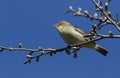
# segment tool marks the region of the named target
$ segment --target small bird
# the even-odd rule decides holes
[[[80,29],[74,26],[68,22],[66,21],[62,21],[60,22],[56,24],[55,24],[54,28],[55,27],[63,39],[68,45],[72,45],[82,43],[87,41],[90,40],[90,37],[85,37],[86,33]],[[97,44],[93,41],[94,42],[90,42],[81,46],[80,48],[89,48],[93,49],[97,51],[103,55],[106,56],[108,52],[107,51],[107,50]]]

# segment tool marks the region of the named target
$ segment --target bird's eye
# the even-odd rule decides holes
[[[58,24],[61,25],[62,25],[62,23]]]

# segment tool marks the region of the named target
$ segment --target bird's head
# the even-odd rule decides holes
[[[61,21],[54,25],[54,26],[58,31],[62,30],[62,29],[71,25],[69,22],[65,21]]]

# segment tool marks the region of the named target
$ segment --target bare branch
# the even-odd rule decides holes
[[[104,10],[102,6],[99,6],[99,4],[96,4],[98,3],[94,0],[92,0],[92,1],[96,7],[97,8],[100,10],[107,19],[109,22],[110,20],[110,23],[114,25],[117,29],[119,32],[120,30],[120,28],[118,24],[117,25],[118,22],[113,21],[108,15],[108,13]],[[109,0],[108,1],[109,3]]]
[[[4,50],[11,51],[25,51],[29,53],[30,54],[26,55],[27,60],[24,62],[24,64],[31,63],[32,59],[36,59],[36,62],[38,62],[41,56],[46,55],[50,55],[51,56],[56,54],[57,53],[61,52],[66,51],[66,52],[68,55],[73,54],[74,59],[75,58],[79,55],[77,55],[77,51],[79,51],[79,48],[72,48],[75,47],[81,47],[83,45],[93,41],[97,41],[107,38],[120,38],[120,35],[105,35],[97,34],[98,37],[99,35],[99,37],[85,42],[73,45],[70,45],[66,47],[57,49],[48,48],[48,49],[41,48],[35,49],[28,49],[23,47],[21,49],[21,46],[24,46],[22,45],[20,46],[21,42],[19,45],[19,48],[17,48],[9,47],[11,48],[0,46],[0,52],[3,52]],[[32,54],[36,52],[40,54],[36,56],[35,56]],[[87,34],[86,36],[88,36]]]
[[[98,1],[92,0],[91,0],[95,6],[96,10],[96,14],[95,12],[93,15],[88,12],[88,10],[86,10],[82,11],[82,8],[79,7],[76,12],[72,6],[68,6],[70,7],[64,12],[69,13],[69,12],[73,13],[74,16],[79,16],[84,17],[88,19],[97,21],[99,22],[98,24],[94,24],[89,34],[87,34],[83,37],[90,37],[90,40],[86,41],[85,42],[72,45],[71,45],[61,48],[58,49],[50,48],[45,49],[47,48],[38,47],[37,49],[30,49],[26,48],[20,43],[17,48],[13,47],[8,47],[0,46],[0,52],[2,53],[4,51],[23,51],[28,52],[28,55],[26,55],[27,60],[24,63],[24,64],[31,63],[31,62],[34,58],[36,62],[40,62],[39,61],[41,57],[41,56],[48,55],[52,56],[60,52],[61,52],[65,51],[68,55],[72,55],[75,58],[77,58],[78,54],[77,52],[78,52],[81,46],[86,44],[90,42],[97,41],[104,39],[116,38],[120,38],[120,35],[115,35],[112,31],[108,31],[108,34],[107,35],[101,34],[97,31],[102,28],[103,28],[103,27],[108,25],[112,25],[116,27],[116,30],[120,31],[120,23],[118,18],[118,14],[116,14],[116,18],[113,17],[110,11],[108,11],[108,8],[111,0],[107,0],[107,1],[103,7],[102,0],[96,0]],[[35,53],[38,53],[38,55],[33,54]]]

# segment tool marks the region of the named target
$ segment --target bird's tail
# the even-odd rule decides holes
[[[100,53],[105,56],[107,55],[108,51],[102,47],[96,44],[94,47],[94,49]]]

